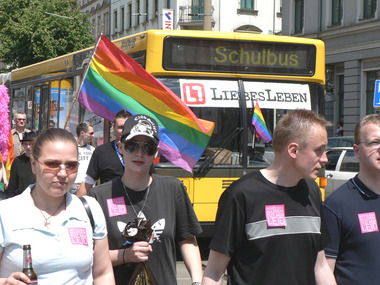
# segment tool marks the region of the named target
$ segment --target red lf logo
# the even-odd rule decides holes
[[[183,99],[186,104],[193,105],[198,105],[205,104],[206,102],[206,98],[205,94],[204,85],[199,83],[184,83],[182,86],[182,94],[184,94],[184,98]]]

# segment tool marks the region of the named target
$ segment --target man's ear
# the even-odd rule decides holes
[[[293,142],[288,145],[288,153],[291,158],[296,158],[297,156],[299,145],[297,143]]]
[[[353,148],[354,152],[357,158],[360,159],[360,152],[359,145],[355,144],[354,143]]]

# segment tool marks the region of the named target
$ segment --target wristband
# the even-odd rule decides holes
[[[192,282],[192,284],[190,285],[201,285],[201,282]]]

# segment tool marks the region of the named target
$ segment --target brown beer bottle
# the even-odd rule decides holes
[[[38,281],[37,276],[33,269],[32,264],[31,250],[31,246],[29,245],[23,245],[23,268],[22,272],[27,275],[30,279],[32,283],[28,283],[30,284],[34,284],[34,285],[38,284]]]

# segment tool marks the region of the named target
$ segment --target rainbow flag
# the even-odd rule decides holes
[[[269,143],[272,140],[268,130],[263,116],[260,108],[259,107],[259,106],[257,101],[255,107],[254,112],[252,118],[252,125],[255,127],[256,131],[256,136],[263,138],[265,142]]]
[[[133,114],[145,114],[155,119],[159,125],[160,131],[160,154],[174,164],[186,170],[191,172],[207,146],[215,123],[198,119],[186,104],[168,88],[157,80],[102,34],[95,48],[95,52],[87,70],[78,95],[78,101],[88,110],[112,122],[115,114],[123,108]]]

